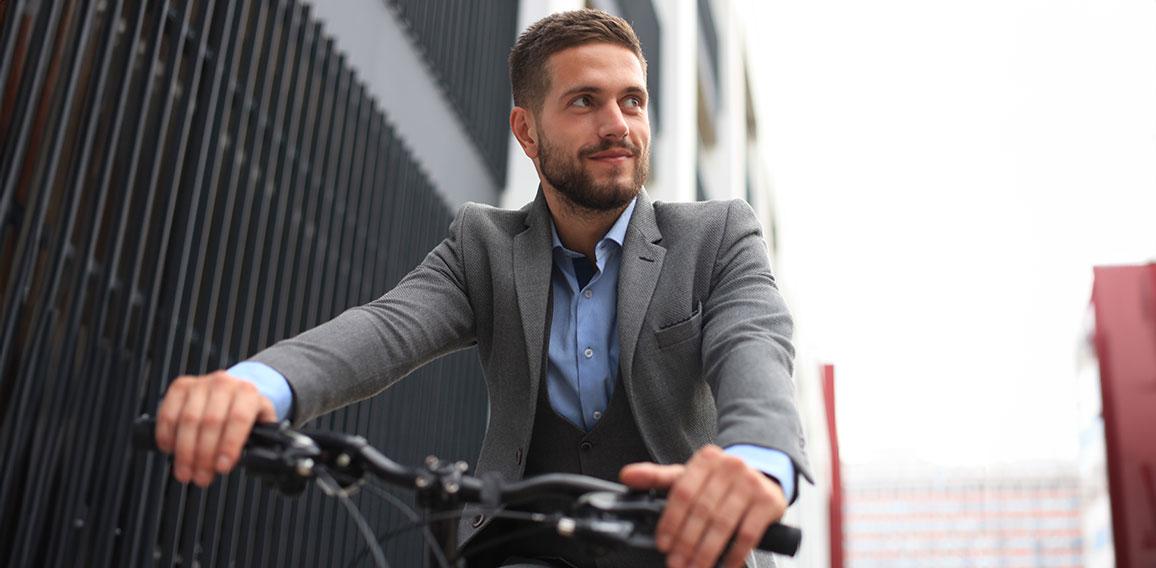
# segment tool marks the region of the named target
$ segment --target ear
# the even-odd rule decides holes
[[[523,149],[524,153],[532,160],[537,158],[538,154],[538,147],[537,130],[533,113],[529,110],[522,107],[515,106],[511,112],[510,119],[510,127],[513,134]]]

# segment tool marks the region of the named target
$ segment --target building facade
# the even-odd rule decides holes
[[[1084,566],[1080,479],[1074,464],[1058,463],[1025,467],[991,468],[980,470],[944,470],[927,466],[845,470],[845,535],[846,565],[850,568],[996,567],[1019,568],[1073,568]]]

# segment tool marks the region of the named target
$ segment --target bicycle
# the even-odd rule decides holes
[[[428,550],[427,565],[445,568],[464,566],[468,558],[461,555],[456,543],[457,521],[462,515],[461,506],[469,503],[482,504],[494,518],[522,521],[540,529],[550,529],[593,550],[597,554],[619,547],[655,550],[653,532],[666,501],[658,492],[637,492],[617,483],[583,475],[555,473],[511,481],[496,475],[470,476],[465,461],[449,462],[430,456],[422,467],[408,467],[394,462],[368,443],[363,437],[335,432],[291,428],[287,423],[254,425],[239,465],[286,496],[300,495],[312,480],[326,495],[337,498],[348,511],[366,542],[366,547],[352,562],[359,563],[366,553],[373,555],[376,566],[388,566],[381,544],[402,531],[417,528],[422,530]],[[412,523],[377,536],[348,496],[364,487],[405,512]],[[799,549],[801,530],[778,523],[768,527],[758,549],[793,556]],[[146,415],[136,419],[133,430],[134,447],[155,452],[155,419]],[[375,485],[365,482],[368,474],[396,487],[413,491],[423,515]],[[548,513],[522,511],[512,507],[542,500],[547,497],[564,497],[564,509]],[[471,542],[464,556],[474,556],[522,535],[499,535],[486,542]]]

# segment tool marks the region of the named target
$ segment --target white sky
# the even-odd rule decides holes
[[[1076,353],[1091,287],[1091,266],[1109,263],[1144,263],[1156,259],[1156,22],[1156,0],[872,0],[734,0],[750,13],[748,38],[758,56],[750,62],[760,106],[760,131],[778,200],[780,251],[777,268],[797,317],[801,347],[836,365],[839,430],[843,461],[861,463],[902,456],[946,464],[980,464],[1031,459],[1074,458],[1077,450]]]

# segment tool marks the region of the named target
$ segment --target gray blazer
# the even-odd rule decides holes
[[[758,220],[746,202],[654,203],[643,190],[630,221],[622,251],[618,301],[621,379],[640,432],[654,460],[660,463],[683,463],[703,444],[751,444],[778,449],[790,456],[799,474],[810,480],[792,382],[792,320],[775,284]],[[450,226],[450,235],[392,290],[370,304],[350,309],[330,322],[268,348],[252,358],[282,372],[294,390],[296,424],[379,392],[420,366],[446,353],[476,345],[487,383],[491,413],[476,472],[498,471],[508,480],[522,477],[541,376],[553,258],[549,211],[541,191],[534,201],[516,212],[471,203],[463,207]],[[462,543],[478,529],[463,522]]]

